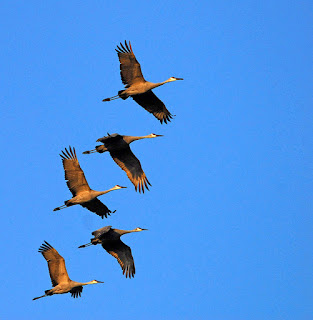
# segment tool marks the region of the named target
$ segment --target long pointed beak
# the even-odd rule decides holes
[[[144,231],[144,230],[148,231],[149,229],[140,228]]]
[[[97,280],[98,283],[103,283],[105,282],[99,281]]]
[[[185,80],[182,78],[176,78],[176,80]]]
[[[117,185],[121,188],[128,188],[126,187]]]
[[[157,137],[163,137],[165,135],[161,135],[153,134],[154,135]]]

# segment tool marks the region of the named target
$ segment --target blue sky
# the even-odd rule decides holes
[[[11,1],[1,2],[1,38],[2,154],[1,161],[3,185],[1,248],[3,259],[1,266],[1,319],[47,319],[64,318],[89,319],[99,317],[126,319],[312,319],[312,159],[312,3],[308,1],[138,1]],[[122,87],[115,45],[129,39],[146,79],[153,82],[163,81],[171,76],[184,77],[184,81],[167,84],[154,91],[176,117],[169,125],[162,125],[132,100],[103,103],[101,99],[115,95]],[[79,206],[56,212],[51,210],[71,197],[64,180],[59,152],[69,145],[76,147],[80,163],[92,188],[103,191],[117,184],[124,185],[129,189],[113,192],[100,198],[109,208],[118,210],[109,219],[103,220]],[[151,191],[141,195],[137,193],[123,172],[107,154],[81,155],[83,151],[93,148],[96,140],[108,132],[130,135],[163,134],[162,138],[139,141],[131,145],[152,185]],[[147,232],[123,236],[123,241],[132,247],[137,272],[134,280],[125,279],[116,261],[99,246],[78,250],[79,245],[88,242],[92,231],[106,225],[122,229],[149,228]],[[44,239],[52,244],[65,259],[70,278],[77,281],[102,280],[104,284],[85,287],[81,299],[72,299],[69,294],[31,301],[51,287],[46,261],[37,251]]]

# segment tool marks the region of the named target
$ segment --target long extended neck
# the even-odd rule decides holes
[[[71,282],[75,285],[73,286],[83,286],[91,284],[95,284],[95,282],[93,281],[91,281],[83,283],[78,282],[74,281]]]
[[[115,231],[117,233],[122,236],[122,235],[134,232],[139,232],[139,230],[135,229],[131,230],[127,230],[113,229],[113,231]]]
[[[97,284],[96,283],[92,281],[88,281],[90,282],[82,283],[83,287],[85,285],[93,284]]]
[[[97,191],[93,190],[95,197],[97,197],[110,192],[116,190],[118,190],[114,187],[105,191]]]
[[[147,136],[124,136],[123,138],[125,142],[129,144],[130,143],[134,142],[134,141],[143,139],[148,138],[154,138],[150,135],[145,135]]]
[[[154,83],[150,82],[150,83],[151,88],[149,89],[153,89],[160,86],[165,84],[166,83],[173,81],[169,79],[166,80],[162,82],[156,83]]]

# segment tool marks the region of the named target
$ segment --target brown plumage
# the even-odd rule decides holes
[[[121,169],[125,171],[128,177],[135,187],[135,190],[144,193],[145,189],[149,190],[148,185],[152,186],[151,185],[144,172],[141,166],[140,162],[131,150],[129,144],[134,141],[146,138],[154,138],[162,135],[151,134],[146,136],[130,136],[120,135],[116,133],[104,137],[97,140],[103,143],[104,145],[97,146],[96,149],[88,151],[82,152],[85,154],[93,153],[95,152],[102,153],[108,151],[115,162],[119,165]]]
[[[121,236],[128,233],[137,232],[143,231],[148,229],[137,228],[130,230],[126,230],[114,229],[110,226],[106,226],[97,230],[93,232],[94,238],[92,238],[90,243],[83,245],[79,246],[80,249],[87,246],[101,244],[104,249],[111,255],[116,258],[122,269],[127,279],[135,276],[135,266],[133,258],[130,247],[123,243],[120,239]]]
[[[106,207],[97,197],[101,195],[105,194],[111,191],[127,187],[122,187],[117,185],[110,189],[105,191],[96,191],[91,189],[88,184],[83,171],[80,166],[77,157],[76,152],[74,148],[69,147],[69,150],[62,151],[61,157],[65,173],[65,178],[67,185],[73,196],[70,200],[65,201],[65,205],[55,208],[53,211],[61,210],[67,207],[79,204],[90,211],[95,213],[103,218],[108,216],[113,212]]]
[[[84,285],[99,283],[104,283],[100,281],[94,280],[84,283],[73,281],[69,278],[66,268],[64,259],[48,242],[44,241],[44,242],[37,251],[41,253],[47,262],[50,276],[53,288],[49,290],[46,290],[44,295],[35,298],[32,300],[36,300],[43,297],[50,296],[54,294],[62,294],[70,292],[72,297],[76,298],[81,296],[82,291]]]
[[[129,46],[125,40],[125,45],[121,44],[116,48],[120,63],[120,72],[122,81],[126,89],[118,91],[118,95],[113,97],[104,99],[103,101],[109,101],[121,98],[124,100],[131,96],[138,104],[151,113],[162,123],[166,123],[171,120],[173,116],[167,109],[164,104],[151,90],[166,83],[178,80],[184,80],[180,78],[171,77],[167,80],[159,83],[154,83],[146,81],[143,76],[140,65],[135,56],[130,41]]]

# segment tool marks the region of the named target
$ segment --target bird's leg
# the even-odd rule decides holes
[[[82,248],[90,246],[94,243],[91,242],[86,244],[85,244],[78,247],[78,248]]]
[[[85,154],[96,153],[97,151],[97,149],[92,149],[94,150],[91,150],[83,152],[83,154]]]
[[[66,205],[63,205],[54,209],[53,210],[53,211],[57,211],[63,209],[67,207]]]
[[[115,100],[121,97],[118,95],[108,98],[102,100],[103,102]]]
[[[33,300],[36,300],[47,296],[49,295],[44,294],[46,295],[44,295],[37,297],[33,298]]]

